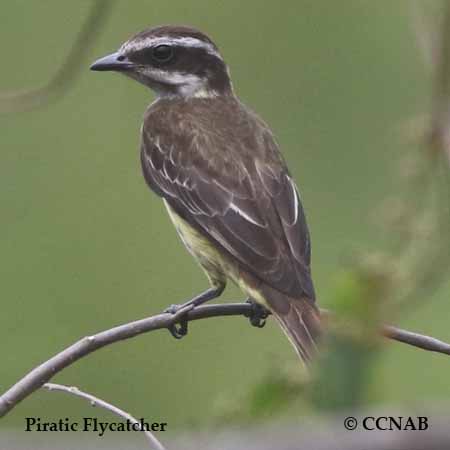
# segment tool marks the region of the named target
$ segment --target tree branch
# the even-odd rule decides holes
[[[62,64],[51,79],[44,86],[34,89],[5,92],[0,92],[0,113],[23,112],[43,106],[55,100],[66,92],[71,86],[81,71],[84,67],[81,63],[91,48],[95,39],[99,36],[99,32],[113,6],[114,0],[94,0],[90,13]]]
[[[68,387],[68,386],[51,383],[47,383],[42,386],[49,391],[60,391],[88,400],[92,406],[99,406],[128,421],[133,424],[138,425],[139,430],[143,432],[151,444],[152,448],[159,450],[165,450],[165,448],[155,436],[149,431],[142,428],[140,422],[128,413],[113,405],[90,394],[83,392],[74,386]]]
[[[254,311],[252,305],[247,303],[232,303],[230,304],[205,305],[194,308],[190,307],[182,309],[175,314],[164,313],[118,326],[91,336],[86,336],[32,370],[8,390],[0,398],[0,417],[4,416],[20,402],[45,384],[57,374],[80,359],[101,348],[119,341],[129,339],[138,335],[160,329],[165,329],[178,322],[183,315],[187,314],[187,320],[191,321],[213,317],[224,316],[241,316],[250,317]],[[387,338],[426,350],[450,355],[450,345],[431,337],[390,326],[383,326],[380,333]]]
[[[392,326],[384,325],[381,330],[381,334],[386,338],[429,351],[450,355],[450,344],[429,336],[420,334]]]

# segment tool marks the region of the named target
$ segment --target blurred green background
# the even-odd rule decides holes
[[[82,336],[158,312],[170,304],[186,300],[206,287],[206,279],[179,242],[159,199],[148,191],[141,175],[138,153],[140,120],[154,94],[120,75],[88,72],[89,62],[115,49],[131,35],[145,27],[168,23],[191,24],[208,33],[218,43],[229,65],[238,95],[272,125],[302,193],[313,240],[313,272],[320,305],[332,308],[336,275],[355,251],[382,248],[387,238],[374,224],[374,213],[396,184],[398,161],[412,144],[401,134],[402,125],[429,110],[430,80],[417,48],[408,2],[381,0],[259,2],[254,0],[118,1],[89,56],[84,72],[68,95],[48,108],[0,117],[1,292],[0,321],[0,391],[4,391],[27,371]],[[280,331],[272,322],[262,330],[253,329],[244,318],[224,318],[193,323],[188,337],[177,342],[166,331],[156,332],[107,348],[85,358],[56,377],[54,381],[77,386],[140,416],[168,422],[171,429],[209,425],[221,416],[221,404],[238,403],[259,383],[297,358]],[[44,84],[62,61],[89,11],[90,1],[71,2],[18,0],[2,4],[0,35],[2,54],[0,85],[2,91]],[[447,358],[390,342],[378,357],[365,390],[369,404],[419,405],[449,397]],[[25,416],[38,416],[46,419],[94,415],[109,417],[82,402],[62,395],[38,392],[18,406],[0,425],[23,430]],[[448,319],[450,304],[444,293],[430,293],[397,324],[450,341]],[[231,285],[223,297],[229,301],[243,298]],[[299,415],[311,412],[300,403],[292,410]]]

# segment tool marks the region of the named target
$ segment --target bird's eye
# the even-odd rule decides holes
[[[152,54],[153,58],[158,62],[163,63],[169,62],[173,57],[173,49],[171,46],[167,45],[159,45],[154,48],[153,47]]]

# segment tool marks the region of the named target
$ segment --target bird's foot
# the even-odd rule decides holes
[[[163,313],[166,313],[175,314],[184,306],[180,304],[173,304],[164,309]]]
[[[223,292],[225,285],[221,284],[219,285],[208,289],[185,303],[179,305],[175,304],[170,306],[164,310],[165,313],[178,314],[180,310],[186,310],[186,313],[180,313],[180,319],[168,327],[169,331],[176,339],[180,339],[188,333],[188,326],[187,313],[192,309],[203,304],[204,303],[217,297]]]
[[[258,328],[262,328],[265,326],[267,317],[270,315],[270,311],[261,305],[257,303],[250,299],[247,299],[246,303],[248,303],[252,306],[252,310],[250,312],[247,316],[249,319],[251,325]]]
[[[177,323],[174,323],[168,326],[168,329],[172,336],[177,339],[181,339],[188,334],[188,320],[184,314]],[[173,304],[164,310],[164,313],[176,314],[181,309],[185,306],[183,305],[179,305]]]

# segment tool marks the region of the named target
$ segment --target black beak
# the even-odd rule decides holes
[[[97,71],[125,71],[130,69],[134,66],[128,59],[116,52],[116,53],[111,54],[101,58],[96,61],[90,66],[90,70]]]

